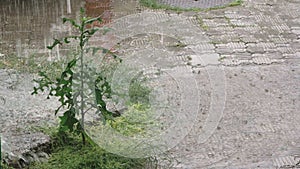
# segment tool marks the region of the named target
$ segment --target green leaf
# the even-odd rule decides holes
[[[64,38],[64,40],[65,43],[70,43],[70,40],[69,42],[68,37]]]
[[[100,17],[96,17],[98,18],[93,18],[85,21],[84,24],[85,22],[85,26],[87,24],[91,24],[96,21],[100,22],[101,24],[102,20]]]
[[[102,50],[103,55],[104,54],[105,54],[109,52],[109,50],[104,48]]]
[[[48,49],[52,50],[55,46],[60,44],[61,46],[62,44],[61,40],[55,39],[54,37],[54,41],[52,45],[51,46],[47,46]]]
[[[69,22],[75,27],[79,29],[81,28],[75,21],[75,20],[68,18],[63,18],[63,23]]]
[[[67,68],[70,69],[71,68],[76,64],[77,60],[76,58],[74,59],[73,59],[67,64]]]
[[[81,16],[83,16],[85,12],[84,7],[83,9],[81,6],[80,11]]]
[[[55,117],[59,111],[63,106],[64,105],[60,105],[55,111]]]
[[[93,28],[89,30],[89,35],[94,35],[97,31],[101,30],[98,28]]]
[[[103,35],[104,35],[110,31],[114,29],[111,28],[105,27],[103,29]]]
[[[63,131],[70,130],[68,131],[73,132],[74,128],[74,125],[79,122],[75,117],[75,110],[76,109],[72,108],[71,109],[67,111],[63,114],[64,115],[59,117],[60,119],[60,127],[62,130]]]
[[[99,30],[101,29],[97,28],[92,28],[90,29],[89,29],[83,32],[85,35],[86,33],[88,38],[89,37],[93,35]]]
[[[100,48],[94,47],[92,53],[94,56],[96,53],[97,52],[101,49]]]
[[[33,89],[35,90],[30,94],[33,95],[38,94],[37,91],[38,90],[35,86]]]

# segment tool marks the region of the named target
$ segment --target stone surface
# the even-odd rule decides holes
[[[48,158],[47,154],[49,153],[50,138],[45,134],[34,130],[39,127],[45,127],[57,125],[56,119],[53,113],[54,110],[57,105],[57,102],[53,100],[46,100],[44,95],[31,96],[34,84],[32,80],[35,76],[26,73],[22,73],[14,70],[6,70],[0,69],[0,112],[1,152],[3,159],[7,164],[14,166],[17,168],[22,168],[34,161],[44,160]]]
[[[226,5],[233,2],[235,0],[188,0],[184,1],[178,0],[158,0],[159,3],[172,6],[174,7],[187,8],[209,8],[225,6]]]
[[[127,17],[125,26],[137,32],[116,32],[116,35],[123,38],[142,33],[142,31],[161,33],[178,38],[189,48],[194,52],[187,61],[196,75],[197,82],[211,89],[216,86],[207,83],[207,76],[212,82],[218,74],[210,74],[212,66],[221,73],[220,65],[224,65],[226,90],[226,104],[221,121],[215,129],[208,139],[198,140],[203,136],[205,124],[201,123],[209,116],[199,116],[199,122],[179,145],[170,150],[170,154],[180,162],[174,168],[272,168],[296,165],[300,158],[285,150],[299,146],[299,136],[295,133],[299,133],[299,115],[297,111],[299,107],[299,75],[299,58],[297,52],[300,44],[292,42],[297,40],[297,30],[291,27],[299,22],[291,22],[276,11],[285,9],[284,7],[300,6],[298,2],[268,1],[250,1],[246,1],[242,6],[198,13],[196,14],[203,19],[201,25],[194,20],[194,16],[184,15],[165,15],[160,12],[151,13],[145,12]],[[209,113],[212,91],[208,90],[209,95],[203,93],[200,114]],[[174,21],[187,22],[198,26],[198,30],[189,25],[185,25],[183,30],[182,24],[175,24]],[[146,29],[142,30],[140,25],[147,25]],[[202,29],[202,25],[206,25],[207,29]],[[293,18],[292,14],[288,13],[288,17]],[[121,23],[123,18],[115,23]],[[148,17],[153,16],[152,20]],[[144,24],[143,20],[148,22]]]

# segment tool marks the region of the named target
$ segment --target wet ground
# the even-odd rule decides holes
[[[158,0],[157,2],[161,4],[168,5],[173,7],[186,8],[200,8],[204,9],[211,8],[216,8],[220,7],[225,6],[235,1],[236,0],[191,0],[187,1],[175,0]]]
[[[174,132],[174,137],[170,137],[171,142],[167,145],[173,145],[172,141],[177,144],[168,152],[179,162],[174,164],[175,168],[191,169],[212,168],[261,168],[265,169],[299,167],[300,127],[300,75],[300,2],[296,0],[245,0],[243,4],[239,6],[203,12],[188,12],[176,13],[171,11],[157,10],[148,10],[140,6],[134,1],[113,1],[115,13],[109,26],[115,29],[103,37],[95,37],[90,44],[101,44],[109,48],[114,47],[130,63],[138,63],[148,68],[158,68],[170,74],[182,92],[180,96],[181,104],[178,109],[182,118],[189,119],[188,123],[179,120],[173,131],[179,131],[180,127],[185,128],[185,132]],[[34,99],[27,105],[19,100],[28,101],[32,75],[20,74],[13,71],[1,70],[1,82],[3,83],[1,91],[2,103],[1,127],[6,129],[0,132],[11,133],[14,124],[18,124],[18,119],[22,119],[24,126],[31,124],[29,119],[24,118],[24,114],[40,121],[48,121],[52,106],[45,102],[48,107],[41,109],[42,105],[38,98]],[[117,49],[116,43],[124,44]],[[121,6],[128,10],[122,11]],[[21,80],[14,80],[21,76]],[[24,81],[28,87],[23,86]],[[19,103],[17,108],[14,103]],[[196,117],[191,119],[187,117]]]

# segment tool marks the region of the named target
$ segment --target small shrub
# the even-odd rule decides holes
[[[89,27],[95,22],[100,22],[103,20],[99,17],[95,18],[85,18],[83,8],[81,8],[81,16],[79,24],[75,20],[68,18],[63,18],[63,23],[70,23],[74,28],[78,30],[79,34],[65,37],[61,39],[54,39],[53,45],[46,47],[51,50],[58,45],[67,44],[73,41],[77,41],[79,49],[78,54],[75,54],[73,59],[70,60],[65,68],[55,80],[51,79],[45,72],[39,71],[40,79],[34,80],[38,85],[31,94],[39,94],[37,93],[46,89],[50,90],[47,98],[53,97],[57,97],[61,105],[55,110],[55,116],[61,109],[66,108],[62,116],[59,116],[60,121],[59,126],[59,132],[63,133],[67,131],[78,134],[81,134],[82,138],[82,143],[85,144],[86,136],[84,129],[84,122],[85,113],[91,108],[98,109],[96,113],[100,113],[104,121],[113,117],[113,113],[106,109],[106,105],[105,98],[111,98],[111,90],[110,85],[107,80],[102,74],[91,67],[84,62],[84,58],[85,54],[91,51],[94,55],[99,50],[106,54],[109,53],[116,58],[118,57],[107,49],[100,47],[97,48],[93,47],[86,47],[89,40],[96,32],[100,30],[99,28]],[[88,99],[91,95],[95,95],[95,100],[91,101]],[[81,116],[80,120],[77,119],[76,115]],[[104,29],[104,33],[106,33],[108,29]],[[77,90],[73,89],[77,86]]]

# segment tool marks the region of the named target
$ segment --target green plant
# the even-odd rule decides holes
[[[196,14],[196,18],[198,22],[200,27],[204,30],[207,31],[209,28],[204,22],[202,17],[197,15]]]
[[[59,132],[63,133],[67,131],[78,134],[81,134],[82,138],[82,143],[85,144],[87,135],[84,130],[84,118],[87,111],[92,108],[97,109],[96,113],[100,113],[104,122],[109,119],[112,119],[113,113],[106,109],[106,105],[105,98],[111,98],[111,89],[106,77],[100,72],[98,72],[92,67],[85,63],[84,58],[85,54],[91,51],[94,55],[98,50],[102,50],[102,53],[107,54],[111,54],[115,59],[118,57],[107,49],[100,47],[87,47],[88,40],[101,28],[89,27],[95,22],[102,22],[101,17],[93,18],[88,18],[84,16],[84,11],[81,7],[81,16],[79,24],[75,20],[68,18],[63,18],[63,23],[69,22],[74,28],[78,30],[78,35],[67,36],[61,39],[54,39],[53,45],[46,47],[51,50],[57,45],[67,44],[74,40],[78,42],[79,49],[78,54],[75,54],[73,59],[67,63],[67,65],[61,73],[59,77],[54,80],[52,79],[43,71],[39,72],[40,79],[34,80],[38,85],[31,94],[38,94],[39,91],[45,91],[44,87],[49,90],[47,98],[54,97],[59,97],[60,106],[55,111],[55,116],[62,108],[66,109],[61,117],[59,116],[60,121],[59,126]],[[92,101],[88,99],[90,95],[95,95],[95,97]],[[79,115],[81,119],[77,120],[76,115]],[[105,34],[109,29],[104,29]]]
[[[222,61],[227,58],[226,57],[226,56],[222,56],[218,58],[218,61]]]
[[[236,6],[241,5],[243,1],[241,0],[236,0],[226,5],[222,6],[212,7],[207,9],[197,8],[185,8],[175,7],[158,3],[157,0],[140,0],[139,2],[144,6],[154,9],[164,9],[171,10],[179,12],[188,11],[193,11],[197,12],[202,11],[207,11],[219,9],[223,9],[223,8]]]
[[[159,128],[163,126],[159,124],[159,122],[156,118],[155,114],[151,110],[151,109],[148,105],[136,103],[129,106],[127,110],[119,117],[115,117],[114,121],[110,121],[110,126],[118,132],[126,136],[138,136],[136,135],[145,136],[149,136],[154,134],[153,131],[156,134],[160,132],[161,132]]]
[[[95,169],[93,168],[102,169],[138,169],[143,168],[147,164],[150,159],[145,158],[137,159],[133,159],[116,155],[108,152],[93,144],[89,142],[83,147],[80,143],[80,137],[76,135],[71,134],[67,132],[64,136],[64,140],[61,139],[60,133],[55,132],[51,132],[50,136],[52,141],[52,145],[51,150],[52,153],[48,161],[43,163],[35,162],[28,167],[31,169],[48,169],[52,168],[56,169],[60,168],[73,169]]]
[[[241,5],[243,1],[241,0],[236,0],[232,2],[229,4],[230,7],[237,6]]]
[[[143,104],[148,105],[149,103],[150,96],[151,90],[150,88],[144,85],[143,84],[144,81],[146,81],[145,79],[141,80],[139,80],[136,78],[133,78],[129,87],[129,94],[130,102],[136,104]]]
[[[13,168],[4,163],[1,162],[1,164],[0,169],[9,169],[13,169]],[[3,168],[1,168],[1,167],[2,167]]]
[[[164,9],[171,10],[179,12],[188,11],[199,11],[202,9],[196,8],[192,8],[186,9],[178,7],[175,7],[171,6],[158,3],[157,0],[140,0],[139,2],[144,6],[154,9]]]

